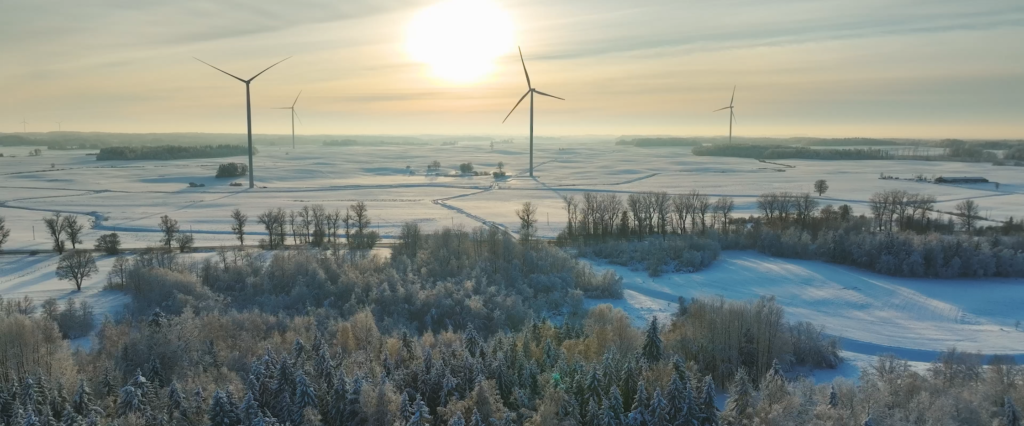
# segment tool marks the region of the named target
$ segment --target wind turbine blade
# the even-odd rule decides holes
[[[271,108],[274,109],[293,109],[293,107],[273,107],[275,108]]]
[[[565,100],[566,99],[562,98],[552,95],[542,92],[538,90],[534,90],[534,92],[541,95],[550,97],[561,100]]]
[[[511,114],[518,106],[531,92],[531,90],[528,90],[520,99],[505,118],[502,123],[504,123]]]
[[[298,112],[293,109],[292,108],[292,112],[297,119],[299,120],[300,124],[304,124],[303,123],[301,119],[297,113]]]
[[[518,47],[521,58],[522,65],[524,70],[524,72],[528,85],[528,87],[532,89],[532,83],[531,83],[529,75],[525,65],[525,61],[522,54],[521,49],[521,47]]]
[[[725,107],[718,109],[711,112],[716,112],[721,111],[726,109],[730,109],[732,107]]]
[[[735,113],[733,112],[731,112],[731,119],[733,123],[735,123],[737,122]]]
[[[201,62],[217,70],[238,80],[242,82],[246,82],[246,81],[236,76],[216,67],[206,62],[194,57],[197,61]]]
[[[733,106],[733,104],[735,96],[736,87],[734,84],[734,90],[732,94],[732,96],[730,102],[730,106]]]
[[[284,61],[291,58],[291,56],[290,56],[286,58],[273,64],[254,76],[247,81],[250,82],[256,79],[257,77],[271,68]]]
[[[293,102],[292,107],[294,108],[295,104],[296,106],[297,101],[299,98],[300,95],[301,97],[302,90],[300,90],[300,91]]]

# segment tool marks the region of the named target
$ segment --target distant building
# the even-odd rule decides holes
[[[965,184],[990,183],[988,179],[981,177],[939,177],[933,180],[936,183],[942,183]]]

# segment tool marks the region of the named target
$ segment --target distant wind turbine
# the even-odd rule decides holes
[[[503,124],[511,114],[528,95],[530,96],[530,147],[529,174],[532,179],[533,175],[534,167],[533,126],[534,108],[533,104],[534,98],[533,94],[535,93],[544,96],[550,97],[561,100],[565,100],[565,99],[542,92],[533,87],[527,71],[521,50],[519,47],[519,51],[528,87],[528,91],[520,99],[503,121]]]
[[[27,131],[27,126],[28,122],[26,121],[24,117],[23,116],[23,121],[20,123],[23,124],[23,133],[26,133]]]
[[[292,131],[293,149],[295,149],[295,119],[298,117],[301,125],[301,118],[299,118],[295,110],[295,106],[299,97],[303,91],[300,90],[299,94],[298,94],[290,107],[280,107],[274,109],[287,109],[291,111],[291,123]]]
[[[716,112],[728,109],[730,110],[729,133],[729,144],[732,140],[732,132],[733,124],[735,120],[734,107],[734,100],[735,96],[736,86],[734,86],[733,94],[730,100],[730,105],[719,109],[712,112]]]
[[[63,123],[59,121],[54,123],[58,124],[58,131],[61,131],[61,123]]]
[[[249,173],[249,178],[250,188],[254,188],[253,150],[252,137],[250,89],[250,83],[263,73],[280,63],[290,58],[289,57],[275,63],[255,75],[248,80],[242,79],[216,67],[206,62],[194,57],[198,61],[203,63],[245,84],[246,90],[247,125],[248,147]]]

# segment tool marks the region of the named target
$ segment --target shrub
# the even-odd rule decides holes
[[[248,165],[241,163],[225,163],[218,166],[217,172],[215,178],[225,178],[245,176],[248,175]]]
[[[472,163],[470,162],[465,162],[467,163],[462,163],[459,165],[459,169],[461,173],[466,174],[470,174],[474,172],[474,167]]]
[[[66,339],[75,339],[89,335],[94,328],[94,311],[90,304],[86,301],[77,304],[74,298],[67,299],[63,308],[60,308],[56,299],[51,298],[46,300],[42,303],[42,311],[44,316],[52,320],[56,323],[61,335]]]
[[[120,253],[121,242],[118,233],[102,234],[96,241],[95,248],[102,251],[106,254],[111,255],[115,255]]]

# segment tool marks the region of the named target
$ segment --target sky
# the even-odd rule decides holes
[[[28,132],[63,130],[115,132],[196,132],[245,133],[245,85],[194,60],[193,56],[246,79],[283,57],[292,57],[252,82],[253,132],[281,134],[290,133],[289,112],[272,108],[289,106],[300,89],[298,134],[478,134],[524,136],[528,132],[529,108],[525,101],[504,124],[502,120],[527,88],[515,46],[521,46],[534,88],[567,99],[536,98],[535,126],[538,136],[648,134],[691,136],[725,135],[728,131],[728,113],[711,111],[727,105],[735,84],[736,136],[896,137],[901,138],[1024,138],[1024,3],[1019,0],[557,0],[455,0],[459,2],[484,2],[507,18],[508,27],[465,17],[432,24],[457,36],[435,48],[448,59],[481,54],[465,46],[482,44],[493,61],[489,72],[471,81],[445,79],[409,43],[431,35],[411,30],[419,16],[442,0],[151,1],[147,0],[3,0],[0,4],[0,132],[21,132],[24,118]]]

